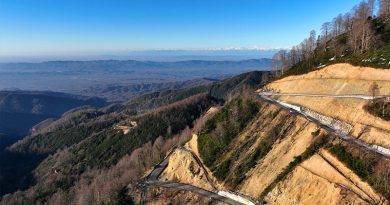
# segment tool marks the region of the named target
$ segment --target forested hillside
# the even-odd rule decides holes
[[[269,72],[250,72],[205,86],[158,92],[146,94],[122,104],[116,104],[100,109],[78,109],[67,113],[61,118],[52,122],[42,123],[33,134],[12,145],[7,152],[2,155],[1,166],[7,169],[1,169],[1,194],[11,193],[18,189],[25,190],[2,196],[1,204],[62,204],[69,202],[80,204],[119,203],[121,191],[130,183],[136,183],[144,173],[162,158],[169,149],[188,140],[191,134],[190,129],[198,118],[212,106],[223,103],[235,93],[240,92],[244,89],[256,88],[265,82],[271,77]],[[117,125],[125,125],[129,122],[136,122],[136,126],[131,128],[127,133],[117,129]],[[18,179],[19,183],[10,183]],[[20,165],[28,162],[29,166]]]
[[[282,76],[302,74],[315,70],[320,69],[328,65],[342,62],[360,66],[365,66],[381,68],[390,68],[390,49],[389,45],[390,41],[390,2],[386,0],[382,0],[378,1],[378,11],[376,12],[376,0],[371,0],[367,1],[363,1],[349,12],[344,14],[340,14],[331,21],[323,24],[319,35],[315,30],[311,31],[309,37],[303,40],[301,44],[294,46],[290,51],[282,50],[273,56],[274,64],[273,68]]]
[[[19,91],[0,91],[0,134],[4,134],[0,143],[0,151],[6,146],[10,144],[5,142],[14,142],[24,135],[26,135],[33,127],[35,125],[49,118],[58,118],[65,112],[76,107],[87,106],[95,107],[99,108],[107,104],[104,100],[99,98],[79,96],[61,93],[49,92]]]

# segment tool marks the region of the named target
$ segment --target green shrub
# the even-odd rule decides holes
[[[259,104],[254,99],[246,98],[245,99],[238,97],[228,103],[216,114],[206,122],[199,134],[198,143],[199,152],[206,166],[210,167],[217,179],[223,181],[226,179],[233,164],[231,162],[235,160],[237,157],[238,152],[221,161],[220,160],[224,155],[225,152],[229,151],[229,146],[234,139],[242,132],[249,123],[257,114],[259,110]]]
[[[387,160],[381,161],[376,157],[369,157],[365,155],[360,152],[356,155],[351,153],[346,149],[344,145],[338,144],[332,144],[328,146],[327,145],[327,149],[350,169],[356,173],[361,178],[369,183],[373,188],[384,196],[388,200],[390,200],[390,179],[388,176],[388,171],[390,166]],[[381,163],[388,163],[381,168],[376,167]]]
[[[373,102],[371,102],[365,106],[365,109],[370,113],[375,116],[379,117],[387,121],[390,121],[390,103],[388,100],[384,99],[378,99]]]
[[[213,117],[207,121],[202,129],[199,134],[198,142],[198,146],[200,154],[204,161],[207,166],[212,166],[217,159],[221,156],[233,139],[239,135],[239,134],[255,116],[259,109],[259,105],[251,99],[246,99],[236,98],[224,106],[225,107],[221,110]]]
[[[367,180],[369,176],[373,173],[373,168],[375,164],[376,163],[370,160],[364,160],[358,157],[353,156],[353,155],[346,151],[346,150],[343,146],[339,144],[334,144],[336,145],[330,145],[327,147],[329,151],[333,154],[341,161],[345,164],[359,176],[363,179]]]
[[[245,173],[246,173],[251,169],[256,166],[256,162],[260,160],[265,157],[272,148],[273,141],[268,137],[260,142],[253,153],[241,164],[234,170],[234,175],[229,185],[234,188],[238,186],[245,178]]]
[[[224,181],[229,171],[229,169],[231,165],[231,160],[229,159],[230,160],[226,160],[222,162],[222,163],[217,166],[212,170],[216,178],[221,181]]]

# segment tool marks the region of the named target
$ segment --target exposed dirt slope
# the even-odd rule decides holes
[[[318,128],[317,126],[300,117],[294,117],[288,116],[288,112],[283,110],[279,114],[275,116],[270,124],[266,125],[261,123],[262,120],[256,125],[264,128],[264,133],[269,133],[268,129],[279,129],[284,132],[283,138],[274,143],[270,152],[265,156],[263,160],[259,161],[255,167],[247,174],[246,179],[242,182],[241,192],[247,193],[253,197],[258,197],[264,190],[267,186],[271,184],[289,163],[294,160],[294,157],[298,156],[304,152],[309,145],[314,141],[314,137],[311,133],[315,132]],[[260,130],[260,135],[262,134]]]
[[[368,204],[362,200],[349,191],[344,189],[332,182],[321,176],[316,175],[302,167],[298,166],[283,182],[278,184],[266,197],[267,204],[293,205],[304,204],[310,205],[315,204],[319,205],[324,204],[328,205],[345,204]]]
[[[292,172],[289,175],[284,181],[280,183],[267,195],[266,200],[269,204],[342,204],[357,204],[378,203],[381,199],[380,197],[369,185],[362,181],[352,172],[325,150],[321,150],[320,154],[316,154],[309,159],[305,161]]]
[[[364,105],[369,102],[364,100],[356,99],[342,99],[324,98],[302,97],[283,96],[278,99],[291,103],[307,107],[315,111],[331,117],[340,119],[353,125],[352,133],[351,134],[355,137],[359,138],[369,143],[376,144],[380,145],[384,147],[390,148],[390,123],[382,119],[372,115],[364,110]]]
[[[327,151],[327,150],[323,149],[319,151],[319,156],[321,156],[321,160],[322,160],[331,166],[332,166],[332,169],[328,169],[334,171],[338,173],[340,177],[341,178],[347,182],[337,181],[335,179],[335,182],[344,184],[344,185],[348,186],[356,193],[373,202],[378,202],[381,200],[381,196],[377,193],[365,182],[360,179],[354,172],[349,169],[342,163],[336,158],[332,155]]]
[[[191,153],[187,151],[180,149],[176,149],[169,159],[169,164],[160,177],[160,179],[164,180],[173,181],[189,184],[208,190],[215,191],[211,184],[208,181],[204,171],[202,168],[193,157]]]
[[[326,67],[320,70],[314,71],[303,75],[286,77],[271,83],[270,87],[278,91],[280,90],[284,93],[300,93],[323,94],[336,94],[340,95],[347,94],[357,94],[370,95],[369,88],[372,82],[377,82],[380,87],[380,95],[390,95],[390,70],[386,69],[377,69],[366,67],[359,67],[348,64],[335,64]]]
[[[234,160],[234,165],[232,165],[224,183],[226,187],[231,188],[235,191],[245,194],[253,198],[258,199],[269,186],[276,183],[276,187],[267,195],[266,201],[270,203],[281,204],[313,204],[317,203],[322,204],[368,204],[365,200],[376,202],[380,200],[380,196],[373,191],[371,187],[361,180],[350,170],[325,151],[320,151],[321,155],[317,154],[300,164],[290,173],[286,179],[278,182],[278,178],[296,158],[304,153],[321,135],[331,139],[326,132],[313,123],[308,121],[303,117],[291,114],[289,111],[265,102],[261,102],[261,108],[256,119],[248,125],[245,129],[229,146],[228,152],[221,156],[221,165],[225,161]],[[271,149],[261,158],[256,161],[253,167],[249,169],[245,168],[249,164],[247,159],[253,159],[253,155],[265,139],[274,139]],[[237,180],[237,174],[245,171],[243,179]]]
[[[279,174],[283,172],[285,168],[308,148],[320,136],[326,134],[318,126],[297,115],[292,115],[289,111],[260,100],[260,109],[255,119],[247,125],[243,132],[233,140],[223,155],[221,155],[217,162],[218,167],[229,165],[227,170],[226,177],[223,183],[225,187],[249,196],[252,198],[257,199],[266,188],[275,181]]]
[[[221,187],[213,177],[207,167],[202,167],[194,157],[193,154],[200,160],[201,160],[198,149],[197,141],[198,137],[196,134],[193,134],[191,140],[187,142],[184,146],[186,150],[180,149],[176,149],[170,157],[168,167],[164,171],[160,177],[160,179],[163,179],[171,181],[177,181],[182,183],[186,183],[212,191],[217,191],[208,180],[205,175],[205,171],[209,173],[209,177],[211,177],[212,183],[219,187]],[[211,107],[201,119],[198,123],[202,123],[217,112],[218,112],[219,108],[215,107]]]
[[[192,137],[185,145],[186,148],[193,151],[195,155],[196,154],[200,159],[200,155],[199,154],[197,142],[198,138],[197,134],[193,134]]]
[[[271,190],[265,199],[268,203],[275,204],[367,204],[367,201],[374,202],[379,202],[381,198],[368,184],[364,182],[349,169],[327,152],[322,150],[309,159],[301,163],[283,180],[279,182],[277,180],[280,174],[286,170],[289,164],[293,162],[296,158],[307,150],[319,136],[326,135],[326,131],[323,130],[316,125],[299,116],[292,115],[287,111],[276,106],[265,103],[256,120],[246,128],[230,147],[231,152],[221,157],[228,158],[236,152],[240,152],[239,157],[235,159],[235,165],[233,169],[239,169],[256,149],[261,141],[268,135],[274,135],[277,139],[273,144],[271,149],[263,158],[256,162],[254,167],[245,173],[245,178],[234,190],[257,199],[267,187],[273,183],[277,183],[276,187]],[[234,178],[230,174],[225,183],[229,184]],[[244,148],[243,146],[249,142],[254,143]]]
[[[260,108],[256,118],[249,123],[241,133],[232,140],[225,151],[216,162],[217,166],[228,166],[224,180],[219,182],[224,188],[247,195],[253,199],[264,200],[269,204],[365,204],[378,202],[383,198],[367,184],[331,154],[323,149],[316,151],[310,151],[320,138],[332,141],[333,137],[315,124],[298,115],[293,114],[286,109],[260,100]],[[210,186],[204,176],[203,170],[198,171],[199,166],[194,166],[191,156],[180,151],[172,155],[170,164],[162,177],[171,180],[175,180],[196,185],[210,190]],[[199,156],[197,140],[197,134],[184,146],[188,149],[192,149]],[[297,161],[307,153],[311,153],[305,160]],[[295,165],[291,169],[291,163]],[[287,174],[281,177],[287,170]]]
[[[390,70],[385,70],[352,66],[348,64],[336,64],[317,71],[312,72],[304,75],[288,77],[271,83],[269,87],[281,93],[296,93],[319,94],[346,95],[356,94],[371,95],[369,88],[374,81],[380,86],[379,95],[390,95]],[[352,135],[365,141],[368,143],[377,144],[385,147],[390,148],[390,123],[378,117],[372,115],[365,110],[364,106],[371,101],[360,99],[351,99],[349,98],[337,99],[329,97],[314,97],[292,96],[280,96],[278,99],[294,104],[301,105],[323,114],[334,118],[338,118],[353,125]]]

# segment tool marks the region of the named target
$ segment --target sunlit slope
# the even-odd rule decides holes
[[[210,159],[209,153],[217,153],[210,163],[206,164],[223,188],[243,194],[253,199],[270,204],[341,204],[345,203],[368,204],[365,200],[372,201],[380,201],[380,196],[372,188],[358,177],[352,171],[341,164],[341,162],[331,156],[325,151],[320,151],[335,139],[332,135],[314,123],[307,120],[301,116],[292,114],[288,110],[261,100],[257,101],[258,111],[239,133],[227,139],[228,128],[221,131],[221,127],[230,127],[231,123],[242,116],[244,112],[236,112],[237,107],[244,106],[251,101],[242,100],[242,104],[236,104],[237,100],[233,100],[224,106],[206,125],[200,133],[198,140],[198,150],[205,163]],[[209,152],[214,143],[225,143],[221,139],[229,141],[219,148],[217,152]],[[194,179],[191,183],[196,183],[198,179]],[[210,128],[214,131],[206,131]],[[335,166],[341,167],[336,170]]]
[[[330,204],[367,204],[367,201],[380,201],[380,196],[366,183],[360,180],[352,171],[347,168],[334,157],[324,150],[321,151],[299,165],[287,176],[285,180],[281,182],[266,196],[266,200],[271,204],[322,204],[326,201]]]
[[[337,64],[331,65],[319,70],[302,75],[294,76],[290,76],[273,82],[268,86],[274,90],[284,93],[296,93],[319,94],[344,95],[371,95],[370,89],[369,89],[373,82],[375,82],[380,86],[379,95],[390,95],[390,69],[380,69],[365,67],[352,66],[351,64]]]
[[[272,90],[276,92],[289,94],[293,93],[306,94],[346,95],[364,95],[371,96],[370,87],[374,82],[378,84],[379,88],[378,95],[390,95],[390,70],[375,69],[366,67],[358,67],[347,64],[336,64],[324,68],[320,70],[311,72],[307,74],[298,76],[291,76],[271,83],[267,86]],[[363,107],[371,101],[366,99],[350,98],[318,97],[302,96],[273,96],[280,100],[306,107],[325,115],[342,120],[353,125],[352,135],[363,140],[368,143],[375,144],[390,148],[390,122],[382,119],[367,112]]]

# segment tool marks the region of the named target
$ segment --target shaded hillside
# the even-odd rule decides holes
[[[104,100],[97,98],[79,96],[62,93],[49,92],[27,91],[0,91],[0,111],[3,112],[15,113],[32,114],[36,114],[50,116],[58,116],[69,110],[73,108],[78,107],[85,105],[89,105],[95,107],[101,107],[107,104]]]
[[[103,98],[109,101],[126,101],[143,94],[160,91],[169,90],[175,90],[211,84],[217,80],[202,78],[198,79],[184,81],[166,82],[146,83],[126,85],[118,85],[116,84],[91,86],[90,88],[86,89],[81,92],[83,95],[90,96],[95,96]]]
[[[145,172],[161,159],[170,148],[184,142],[190,136],[189,129],[202,114],[212,106],[222,102],[234,93],[246,88],[259,86],[255,82],[263,83],[269,76],[269,72],[251,72],[206,86],[196,87],[172,91],[164,91],[144,95],[123,104],[112,105],[101,109],[78,109],[67,113],[58,120],[46,122],[39,126],[33,134],[13,145],[6,154],[17,157],[19,155],[43,156],[51,154],[42,161],[42,158],[35,158],[35,165],[20,173],[12,173],[13,168],[18,167],[16,163],[2,162],[1,166],[10,165],[2,175],[3,179],[17,178],[22,179],[32,174],[34,180],[26,180],[20,188],[29,188],[25,191],[3,196],[2,204],[22,204],[22,201],[28,201],[33,204],[45,203],[52,204],[65,204],[64,198],[80,204],[86,204],[86,200],[97,201],[95,190],[100,192],[101,201],[118,201],[118,193],[129,183],[134,184]],[[120,130],[116,129],[115,125],[128,123],[130,121],[137,121],[137,126],[133,128],[126,134]],[[7,185],[8,181],[0,181],[2,187],[6,187],[2,193],[13,192],[16,187]],[[95,189],[94,186],[105,187],[101,189]],[[103,180],[107,176],[111,180]],[[100,184],[104,181],[104,185]]]
[[[56,118],[61,116],[65,112],[71,109],[82,106],[86,106],[101,107],[107,104],[103,99],[78,96],[61,93],[48,92],[18,91],[0,91],[0,132],[8,136],[8,141],[14,141],[18,139],[22,136],[28,133],[33,126],[48,118]],[[3,142],[3,146],[8,145]]]
[[[130,109],[137,108],[138,110],[155,108],[165,104],[168,104],[185,98],[199,93],[206,92],[211,96],[217,99],[222,102],[226,100],[230,97],[235,93],[240,92],[243,88],[247,88],[252,89],[258,88],[263,85],[271,79],[272,79],[272,73],[265,71],[254,71],[242,74],[224,80],[218,81],[210,85],[201,86],[184,89],[176,90],[171,90],[149,93],[151,94],[146,94],[131,100],[125,103],[120,109]]]
[[[0,133],[0,149],[2,150],[7,146],[11,144],[15,141],[14,138],[11,137],[5,134]]]

